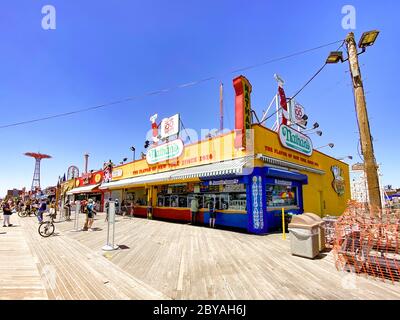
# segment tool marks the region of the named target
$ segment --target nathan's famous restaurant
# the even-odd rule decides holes
[[[273,131],[259,124],[253,123],[250,103],[251,85],[245,77],[241,76],[233,80],[235,92],[235,130],[194,143],[184,145],[183,141],[179,138],[179,114],[163,120],[159,126],[156,122],[155,117],[151,117],[154,140],[144,159],[113,167],[111,179],[96,186],[95,190],[107,198],[122,200],[126,203],[135,205],[134,216],[147,217],[147,206],[151,203],[153,210],[152,218],[179,221],[190,221],[190,209],[191,201],[195,196],[198,200],[201,208],[197,218],[199,223],[207,224],[209,219],[208,202],[214,201],[217,211],[216,225],[238,228],[257,234],[267,233],[280,226],[282,207],[289,214],[300,214],[304,212],[312,212],[321,216],[342,214],[350,197],[349,168],[347,164],[313,149],[311,139],[291,126],[287,119],[287,107],[283,89],[279,87],[283,113],[282,122],[277,131]]]

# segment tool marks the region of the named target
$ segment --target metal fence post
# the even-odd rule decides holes
[[[73,232],[77,232],[80,231],[79,228],[79,213],[81,208],[81,204],[80,201],[77,201],[75,205],[75,217],[74,226],[74,230],[70,230]]]
[[[112,251],[118,249],[118,246],[114,244],[115,236],[115,208],[115,204],[114,200],[109,202],[108,215],[107,234],[107,241],[106,245],[102,247],[103,252],[104,251]],[[111,223],[112,225],[112,234],[111,239],[112,237],[112,243],[110,243],[110,229]]]

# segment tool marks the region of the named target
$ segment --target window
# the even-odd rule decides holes
[[[170,207],[170,196],[165,196],[164,199],[164,206],[166,207]]]
[[[159,194],[157,204],[159,207],[163,207],[164,205],[164,196],[160,195]]]
[[[178,207],[178,196],[176,195],[171,195],[170,198],[170,206],[173,207]]]
[[[179,196],[178,204],[180,208],[187,208],[188,206],[188,200],[187,202],[188,198],[185,196]]]
[[[228,209],[231,210],[238,210],[245,211],[246,209],[246,193],[230,193],[229,196],[229,204]]]
[[[174,185],[174,190],[171,185],[161,187],[158,194],[157,205],[160,207],[183,208],[191,208],[191,201],[196,197],[198,201],[200,209],[208,210],[208,206],[211,201],[216,204],[215,205],[216,210],[231,210],[246,211],[246,192],[244,184],[233,184],[231,185],[213,185],[210,190],[209,186],[203,188],[203,193],[194,193],[194,188],[189,188],[186,190],[182,190],[180,185]],[[173,191],[179,191],[181,192],[171,192]],[[170,190],[169,194],[167,190]],[[187,192],[189,190],[192,192]]]
[[[292,206],[299,207],[298,198],[298,191],[297,187],[294,187],[290,185],[267,185],[267,207],[285,207]]]

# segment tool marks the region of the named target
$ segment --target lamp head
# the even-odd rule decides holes
[[[363,33],[359,42],[358,45],[359,48],[364,49],[369,46],[372,46],[375,42],[379,34],[379,31],[377,30],[371,30],[373,31],[368,31]]]
[[[343,62],[343,52],[339,51],[333,51],[335,52],[331,52],[326,61],[327,64],[332,64],[340,62]]]

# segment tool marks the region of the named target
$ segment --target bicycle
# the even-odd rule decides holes
[[[44,237],[48,237],[54,234],[55,229],[54,220],[54,219],[56,216],[55,214],[52,214],[48,215],[50,218],[50,220],[44,221],[41,222],[38,228],[38,233],[39,231],[40,236]]]
[[[37,216],[37,209],[35,208],[30,208],[32,209],[27,209],[19,211],[18,212],[18,216],[22,218],[23,217],[30,217],[32,215]]]

